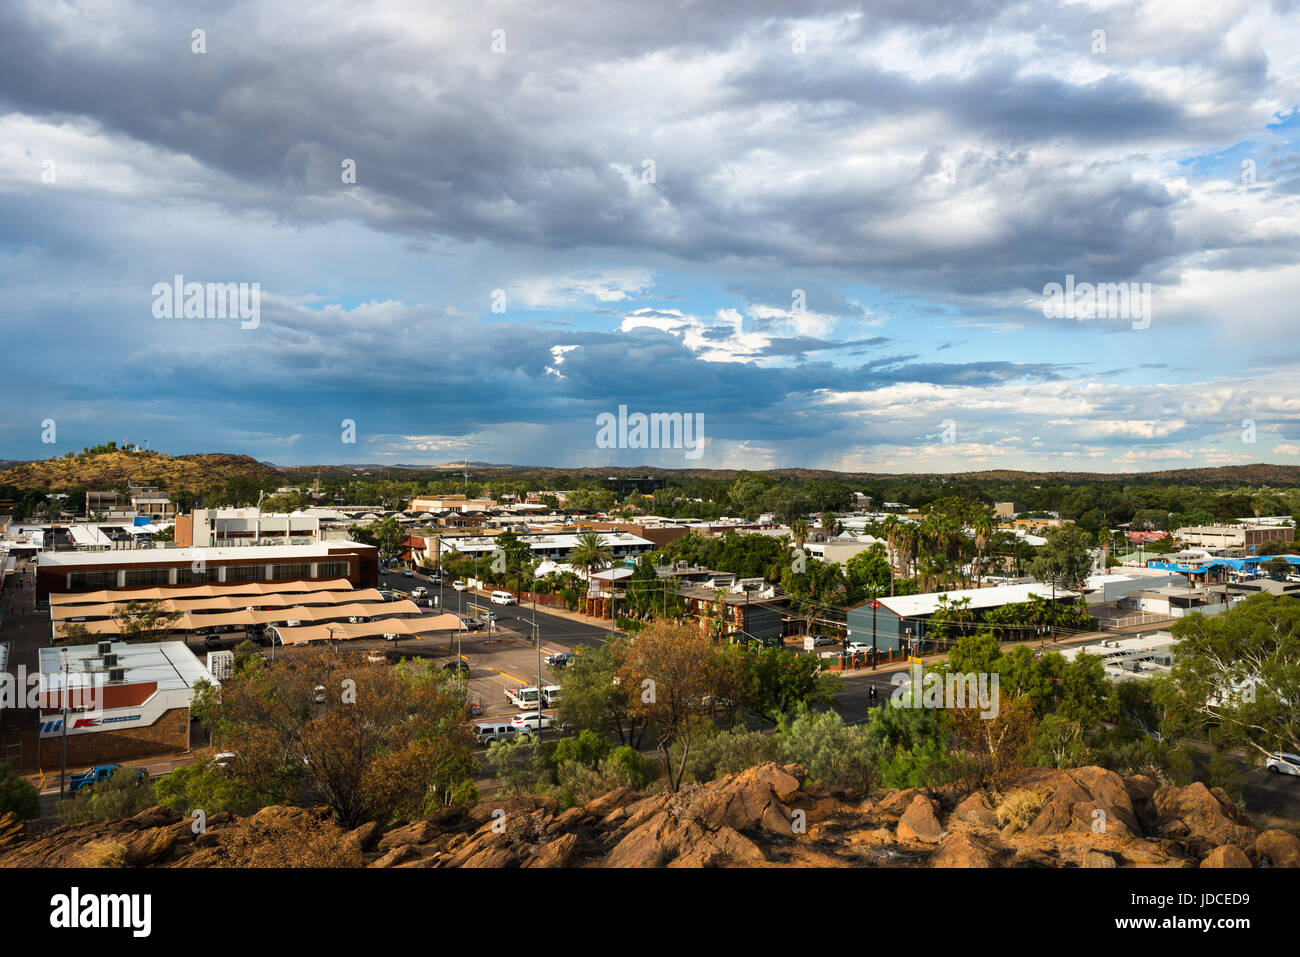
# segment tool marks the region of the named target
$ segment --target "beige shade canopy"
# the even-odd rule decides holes
[[[415,615],[421,632],[458,627],[459,619],[454,615],[442,615],[431,618],[421,616],[419,607],[412,601],[378,602],[354,603],[330,606],[301,606],[279,609],[249,611],[245,610],[223,614],[182,614],[168,629],[175,631],[198,631],[220,626],[249,626],[291,621],[315,622],[360,617]],[[117,635],[121,633],[121,625],[115,618],[75,624],[83,625],[91,635]],[[55,635],[61,638],[70,622],[63,621],[55,625]],[[338,629],[345,625],[350,628],[364,628],[364,623],[341,622],[335,626],[337,636]],[[403,618],[385,617],[386,625],[404,625]],[[379,630],[380,634],[396,631],[400,633],[414,633],[386,627]],[[284,628],[281,632],[306,630]]]
[[[375,588],[353,590],[271,594],[266,595],[160,599],[160,609],[170,612],[220,611],[243,611],[251,608],[276,608],[318,605],[327,606],[347,602],[382,602],[382,595]],[[119,600],[114,602],[89,605],[57,605],[51,607],[51,619],[57,621],[115,617],[128,600]]]
[[[196,585],[104,590],[50,595],[51,605],[95,604],[127,601],[192,598],[212,598],[226,596],[264,596],[278,594],[329,591],[351,591],[352,585],[348,579],[334,579],[325,581],[294,581],[272,582],[260,581],[234,584],[216,583]]]
[[[460,627],[460,620],[455,614],[443,614],[436,616],[413,619],[389,619],[357,624],[346,623],[306,626],[294,628],[280,627],[276,629],[285,645],[298,644],[335,639],[342,640],[376,637],[391,633],[415,638],[433,631],[454,629]]]

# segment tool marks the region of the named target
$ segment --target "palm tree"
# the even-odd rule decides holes
[[[806,520],[802,518],[797,518],[791,524],[791,530],[792,536],[798,548],[802,549],[806,541],[808,532],[808,524]]]
[[[577,542],[570,553],[569,564],[584,571],[588,580],[593,570],[601,570],[613,563],[613,555],[605,539],[598,532],[584,532],[578,536]]]
[[[973,521],[974,540],[977,554],[975,582],[978,589],[982,577],[984,553],[988,546],[993,533],[993,525],[991,515],[983,508]]]

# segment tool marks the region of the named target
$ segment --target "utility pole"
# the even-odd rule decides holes
[[[64,659],[63,674],[63,686],[61,690],[62,717],[61,726],[61,762],[60,785],[60,799],[64,797],[66,785],[67,745],[68,699],[69,664],[64,651],[63,655]]]

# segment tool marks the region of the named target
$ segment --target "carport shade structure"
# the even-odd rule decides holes
[[[276,628],[283,644],[289,645],[331,640],[346,640],[377,637],[387,634],[396,634],[412,637],[417,637],[430,632],[455,629],[461,627],[460,619],[453,614],[442,615],[412,619],[386,619],[364,623],[343,622],[331,625],[316,625],[293,628],[281,627]]]
[[[410,601],[388,602],[378,601],[371,604],[355,603],[330,606],[307,606],[273,609],[245,610],[223,614],[199,614],[183,613],[169,628],[173,631],[201,631],[220,626],[251,626],[293,621],[328,621],[358,617],[410,615],[420,616],[420,608]],[[121,633],[121,625],[115,618],[96,621],[78,622],[92,635],[117,635]],[[55,637],[62,637],[65,629],[73,622],[63,621],[55,625]],[[456,619],[451,615],[438,617]],[[390,618],[395,622],[402,619]]]

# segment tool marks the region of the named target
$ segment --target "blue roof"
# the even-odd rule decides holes
[[[1293,565],[1300,565],[1300,556],[1294,555],[1283,555],[1279,556],[1267,556],[1232,559],[1215,558],[1198,567],[1170,562],[1148,561],[1148,567],[1177,571],[1184,574],[1197,573],[1216,567],[1229,567],[1236,571],[1242,571],[1250,567],[1256,567],[1261,563],[1278,558],[1282,559]]]

